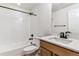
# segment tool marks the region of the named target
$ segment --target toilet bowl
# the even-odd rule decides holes
[[[38,51],[38,47],[34,45],[29,45],[31,46],[28,46],[23,49],[24,53],[24,55],[30,54],[36,51],[37,49]]]

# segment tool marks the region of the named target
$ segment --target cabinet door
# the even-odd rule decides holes
[[[41,47],[40,50],[41,56],[51,56],[51,52],[50,51],[46,49]]]

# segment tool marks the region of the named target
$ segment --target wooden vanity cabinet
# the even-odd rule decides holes
[[[50,43],[42,40],[40,40],[40,55],[43,56],[79,56],[79,52],[76,52],[66,48],[53,44]]]
[[[40,48],[40,52],[41,54],[39,55],[44,56],[51,56],[51,52],[48,50],[42,47]]]

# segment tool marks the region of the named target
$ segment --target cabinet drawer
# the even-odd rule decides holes
[[[58,46],[44,41],[41,41],[41,47],[43,47],[51,51],[51,52],[61,56],[79,56],[79,53],[77,53],[71,50]]]

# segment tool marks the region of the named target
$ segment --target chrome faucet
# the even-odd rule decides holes
[[[66,40],[68,38],[70,33],[72,33],[70,31],[66,31],[64,37]]]
[[[64,38],[64,32],[60,32],[60,38]]]
[[[72,32],[68,31],[65,31],[67,32],[60,32],[60,38],[64,38],[67,39],[68,38],[70,33]]]

